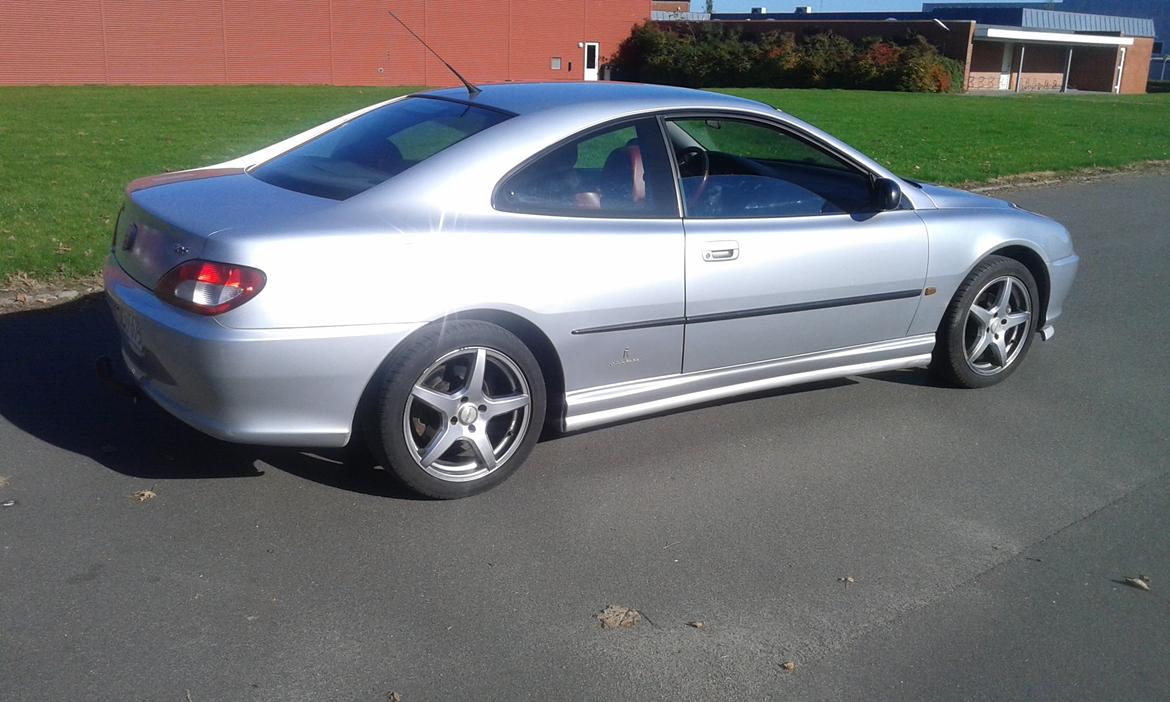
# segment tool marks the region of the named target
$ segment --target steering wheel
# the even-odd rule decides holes
[[[696,203],[705,191],[709,181],[711,167],[710,160],[706,150],[697,146],[690,146],[682,149],[676,153],[680,176],[682,176],[684,167],[688,168],[697,156],[701,163],[701,180],[696,190],[686,200],[686,204],[690,205]]]

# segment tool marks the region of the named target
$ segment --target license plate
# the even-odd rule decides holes
[[[115,303],[112,307],[114,316],[128,348],[137,356],[143,356],[143,346],[140,326],[137,317],[120,303]]]

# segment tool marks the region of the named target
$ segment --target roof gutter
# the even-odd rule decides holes
[[[1105,46],[1132,46],[1134,42],[1134,37],[1126,37],[1080,34],[994,27],[977,27],[974,38],[978,40],[994,40],[1010,42],[1024,42],[1033,43],[1090,45]]]

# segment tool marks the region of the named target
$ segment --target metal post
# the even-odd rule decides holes
[[[1017,71],[1017,79],[1015,92],[1020,94],[1024,73],[1024,63],[1026,44],[1020,43],[1020,56],[1019,65]]]
[[[1068,91],[1069,80],[1071,71],[1071,65],[1073,54],[1073,47],[1070,46],[1068,50],[1068,54],[1063,84],[1061,91],[1062,93]]]

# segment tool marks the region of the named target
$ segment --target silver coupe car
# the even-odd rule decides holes
[[[669,87],[593,83],[501,85],[420,93],[371,106],[247,156],[213,167],[141,179],[129,184],[104,273],[109,301],[121,331],[123,358],[138,387],[168,412],[207,434],[234,442],[308,447],[368,446],[380,464],[414,491],[436,498],[466,497],[502,482],[526,459],[543,430],[574,431],[781,386],[919,366],[961,388],[999,383],[1019,366],[1035,337],[1050,338],[1079,264],[1067,231],[1058,223],[999,200],[904,179],[833,137],[768,105],[725,95]]]

